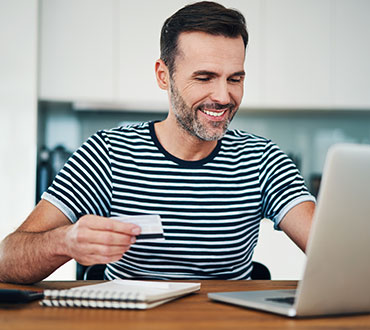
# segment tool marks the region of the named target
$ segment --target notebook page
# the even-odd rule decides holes
[[[117,279],[115,280],[109,281],[97,284],[82,286],[66,290],[47,290],[44,292],[46,296],[55,297],[74,297],[79,299],[81,297],[87,296],[93,299],[100,299],[108,296],[113,297],[118,296],[122,299],[126,299],[131,300],[134,296],[136,301],[145,301],[149,302],[172,297],[192,292],[200,289],[200,283],[172,282],[139,281]]]

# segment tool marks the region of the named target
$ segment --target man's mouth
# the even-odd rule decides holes
[[[204,103],[199,106],[198,109],[206,115],[215,119],[222,120],[227,111],[232,111],[234,107],[234,104],[230,103],[229,104],[211,103]]]
[[[202,112],[210,116],[217,117],[219,117],[223,115],[226,111],[226,108],[225,110],[216,112],[204,109],[201,109]]]

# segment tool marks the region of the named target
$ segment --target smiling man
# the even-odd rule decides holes
[[[237,11],[212,2],[201,2],[184,7],[165,21],[161,34],[161,56],[154,66],[159,87],[167,91],[169,100],[169,111],[166,120],[98,131],[76,151],[43,195],[41,201],[22,225],[2,242],[0,248],[0,281],[29,283],[43,279],[64,263],[72,258],[84,265],[107,264],[105,275],[106,279],[123,278],[150,279],[250,279],[253,252],[257,243],[260,221],[264,218],[272,219],[277,229],[283,230],[301,249],[305,251],[314,209],[314,199],[307,190],[301,176],[292,161],[270,140],[245,132],[227,129],[240,105],[243,95],[245,54],[248,38],[244,17]],[[138,225],[117,221],[114,216],[161,215],[165,241],[135,241],[141,229]]]
[[[188,157],[184,145],[181,149],[168,147],[172,153],[179,153],[179,158],[190,157],[205,157],[216,145],[216,141],[222,138],[226,131],[242,100],[245,72],[244,72],[245,48],[243,40],[240,35],[234,38],[217,35],[213,35],[199,31],[184,32],[179,35],[177,42],[177,52],[174,72],[170,72],[163,59],[159,59],[156,64],[156,71],[158,83],[161,88],[168,90],[170,102],[170,111],[168,117],[164,122],[156,124],[156,128],[160,140],[166,145],[166,140],[173,141],[189,142],[190,153]],[[194,155],[194,144],[200,144],[202,154]],[[174,140],[174,134],[178,135]]]

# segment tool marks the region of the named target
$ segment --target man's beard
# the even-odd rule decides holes
[[[206,141],[213,141],[221,139],[225,135],[230,123],[236,112],[234,104],[221,105],[217,103],[212,105],[208,104],[202,104],[194,110],[186,104],[184,100],[175,86],[173,80],[171,80],[170,88],[171,92],[171,105],[178,123],[184,130],[201,140]],[[226,120],[220,121],[210,121],[210,125],[216,128],[222,127],[222,130],[213,131],[209,129],[198,120],[198,112],[202,109],[228,109],[225,111],[229,111],[229,116]]]

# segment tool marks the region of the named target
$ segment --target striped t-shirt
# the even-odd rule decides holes
[[[286,213],[294,206],[301,202],[314,200],[304,185],[304,181],[293,162],[270,140],[237,130],[228,130],[209,156],[199,161],[183,161],[168,153],[160,144],[155,134],[153,121],[138,125],[99,131],[85,142],[72,156],[57,176],[43,197],[61,210],[73,223],[86,214],[94,214],[107,217],[138,215],[161,215],[165,240],[156,242],[135,242],[119,261],[108,264],[105,273],[106,278],[175,279],[249,279],[252,268],[251,263],[258,236],[261,219],[266,218],[273,220],[276,228]]]

